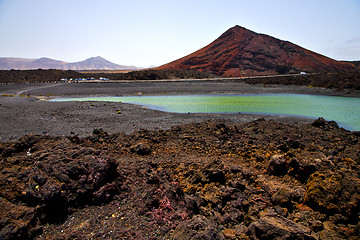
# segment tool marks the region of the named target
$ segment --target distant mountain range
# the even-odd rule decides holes
[[[259,34],[239,26],[235,26],[228,30],[212,43],[197,51],[189,55],[159,67],[157,69],[193,70],[212,73],[217,75],[229,77],[281,74],[307,72],[331,72],[355,69],[355,62],[348,62],[338,61],[303,48],[290,42],[281,40],[264,34]]]
[[[6,70],[17,69],[21,70],[38,69],[49,69],[72,70],[137,70],[138,68],[134,66],[129,66],[119,65],[111,62],[99,56],[97,57],[92,57],[83,61],[70,63],[52,59],[50,58],[31,59],[23,58],[0,58],[0,70]]]

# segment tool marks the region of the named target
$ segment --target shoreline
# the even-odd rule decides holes
[[[328,91],[287,86],[269,87],[229,83],[205,84],[182,83],[104,84],[24,85],[6,89],[0,87],[0,150],[2,163],[0,176],[2,183],[0,205],[5,210],[0,213],[2,224],[0,235],[7,239],[91,239],[96,238],[119,239],[190,239],[194,237],[206,239],[266,239],[297,237],[303,239],[343,239],[356,238],[360,227],[359,216],[355,214],[360,207],[359,148],[359,132],[351,132],[321,118],[315,120],[295,117],[236,114],[185,114],[156,111],[143,106],[124,103],[106,102],[48,102],[37,98],[64,96],[111,95],[132,94],[140,89],[146,94],[188,94],[201,92],[209,94],[239,92],[274,93],[278,92],[301,93],[316,91],[323,94]]]
[[[292,116],[234,113],[172,113],[153,110],[146,107],[132,104],[104,102],[55,102],[41,101],[41,99],[60,97],[109,96],[125,96],[136,95],[140,90],[145,96],[162,95],[191,95],[198,94],[205,95],[256,94],[305,94],[339,96],[347,94],[328,89],[303,87],[302,86],[268,85],[251,85],[233,81],[186,81],[182,80],[169,82],[163,81],[123,82],[119,83],[107,82],[100,83],[44,84],[16,84],[0,86],[0,123],[2,127],[0,131],[0,141],[15,140],[27,134],[37,134],[55,136],[73,136],[86,137],[91,135],[93,130],[101,128],[110,133],[122,132],[128,134],[141,129],[152,130],[161,129],[165,130],[177,125],[209,121],[222,121],[228,123],[245,123],[261,118],[290,123],[311,123],[314,119]],[[4,93],[8,95],[14,97],[5,97]]]
[[[355,90],[345,89],[341,91],[327,88],[296,85],[262,84],[248,84],[237,78],[228,78],[226,79],[211,79],[207,80],[201,79],[171,79],[149,80],[121,80],[99,81],[90,81],[75,83],[61,83],[57,82],[43,83],[26,83],[4,84],[0,84],[0,94],[17,94],[29,91],[33,95],[37,95],[41,96],[46,95],[68,96],[69,95],[74,96],[94,94],[96,95],[103,94],[110,96],[118,96],[119,94],[132,95],[136,95],[136,89],[142,88],[146,90],[146,94],[154,95],[157,94],[173,94],[177,93],[183,95],[187,95],[193,93],[201,95],[210,94],[221,94],[222,92],[228,94],[268,93],[302,94],[335,96],[350,97],[356,97],[360,98],[360,90]],[[94,89],[101,91],[99,92],[94,92]],[[17,91],[19,89],[22,91]]]

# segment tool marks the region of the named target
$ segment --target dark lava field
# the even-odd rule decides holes
[[[27,135],[15,142],[0,142],[0,239],[359,239],[360,233],[359,215],[360,201],[360,151],[359,132],[351,132],[338,127],[336,123],[319,118],[311,124],[290,124],[261,119],[247,123],[229,124],[222,122],[207,122],[182,125],[166,130],[142,130],[129,134],[108,134],[100,129],[94,129],[92,136],[81,138],[76,136],[58,137]]]

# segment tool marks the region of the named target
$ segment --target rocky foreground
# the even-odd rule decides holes
[[[260,119],[249,123],[232,125],[219,122],[209,122],[184,125],[167,130],[148,131],[144,130],[131,134],[108,134],[101,130],[94,130],[93,136],[87,138],[28,135],[15,142],[0,142],[0,239],[201,239],[359,239],[360,233],[359,215],[360,201],[360,145],[358,132],[350,132],[338,127],[336,123],[318,119],[312,124],[288,124]]]

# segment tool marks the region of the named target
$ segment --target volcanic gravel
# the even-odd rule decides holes
[[[317,120],[279,116],[275,117],[238,114],[185,114],[165,113],[130,104],[116,103],[73,103],[69,102],[57,103],[42,100],[59,96],[109,96],[133,95],[140,90],[145,94],[185,94],[292,93],[337,94],[330,90],[304,87],[248,85],[234,82],[163,82],[133,83],[77,84],[45,84],[2,85],[0,101],[1,116],[0,169],[0,239],[357,239],[360,234],[359,214],[360,204],[360,182],[359,173],[360,151],[359,132],[351,132],[321,118]]]

